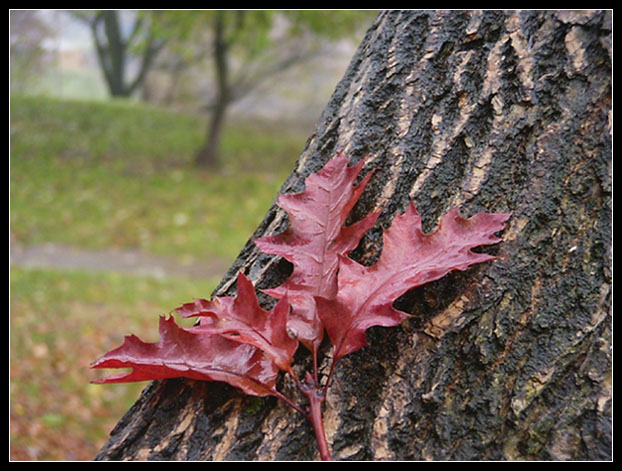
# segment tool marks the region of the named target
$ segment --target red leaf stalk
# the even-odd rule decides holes
[[[301,386],[302,393],[307,397],[309,404],[306,414],[307,419],[309,420],[313,427],[320,455],[322,461],[331,461],[331,456],[325,433],[322,415],[322,405],[325,399],[324,392],[317,382],[307,373],[305,381]]]

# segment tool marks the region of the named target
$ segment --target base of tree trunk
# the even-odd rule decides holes
[[[209,148],[201,148],[195,155],[194,161],[196,166],[200,168],[207,169],[212,169],[218,167],[218,157],[215,151]]]

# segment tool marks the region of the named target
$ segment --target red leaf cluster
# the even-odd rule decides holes
[[[96,381],[102,383],[159,379],[179,377],[226,382],[251,395],[275,395],[305,414],[314,425],[322,456],[329,456],[319,416],[320,406],[324,396],[317,377],[317,358],[318,348],[326,331],[333,348],[332,373],[335,363],[344,356],[366,346],[365,332],[372,326],[396,326],[409,315],[392,307],[395,300],[409,290],[440,278],[453,270],[464,270],[471,265],[494,259],[491,255],[471,251],[476,247],[501,241],[495,234],[503,229],[509,213],[488,214],[482,212],[465,220],[455,208],[442,217],[436,230],[428,234],[422,232],[420,216],[412,202],[402,215],[395,217],[390,228],[384,231],[382,251],[378,262],[371,266],[361,265],[347,256],[358,244],[363,234],[375,224],[378,216],[377,211],[349,226],[345,225],[347,217],[363,192],[373,172],[369,172],[356,186],[365,161],[349,166],[345,155],[339,154],[325,165],[323,169],[307,178],[305,191],[295,194],[281,194],[277,203],[289,216],[289,228],[282,233],[255,239],[257,246],[266,253],[283,257],[293,264],[293,273],[282,285],[264,292],[280,300],[268,311],[260,308],[254,286],[241,272],[238,276],[236,297],[218,297],[210,301],[201,299],[185,304],[175,311],[183,317],[198,317],[198,324],[185,330],[172,319],[160,318],[160,341],[148,344],[133,336],[127,336],[122,346],[108,353],[93,364],[93,368],[132,368],[131,372]],[[309,400],[310,410],[303,409],[274,389],[279,369],[291,375]],[[300,381],[292,369],[292,360],[300,342],[313,354],[314,371]]]

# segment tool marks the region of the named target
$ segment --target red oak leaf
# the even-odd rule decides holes
[[[274,388],[278,372],[273,362],[264,355],[262,351],[250,345],[239,343],[219,335],[209,335],[196,328],[185,329],[177,325],[172,315],[168,320],[160,316],[160,340],[155,343],[146,343],[133,335],[127,336],[121,346],[109,352],[90,366],[94,368],[132,368],[131,372],[93,381],[95,383],[132,382],[183,377],[192,379],[225,382],[250,395],[263,396],[275,394]]]
[[[377,263],[370,267],[364,266],[345,256],[339,258],[338,293],[335,299],[316,298],[319,316],[335,349],[333,361],[359,349],[366,345],[365,331],[372,326],[396,326],[409,315],[392,307],[393,302],[408,290],[441,278],[452,270],[464,270],[471,265],[493,259],[491,255],[471,252],[472,248],[496,243],[500,241],[494,234],[504,228],[504,223],[511,214],[501,213],[496,214],[480,213],[468,219],[461,218],[457,209],[452,210],[441,218],[438,228],[433,233],[423,234],[421,227],[421,218],[412,202],[404,214],[395,218],[390,229],[384,232],[382,253]]]
[[[252,345],[262,350],[281,370],[290,371],[291,363],[299,342],[288,335],[287,329],[290,307],[286,295],[269,312],[260,307],[253,284],[245,275],[239,272],[237,282],[237,297],[217,297],[213,301],[197,300],[193,303],[185,304],[177,310],[183,317],[200,317],[200,324],[195,328],[195,332],[202,332],[208,334],[221,334],[234,341]]]
[[[286,294],[293,308],[289,327],[308,349],[315,351],[322,339],[323,329],[316,312],[314,297],[319,296],[329,299],[336,295],[337,283],[338,256],[347,254],[356,247],[363,234],[375,224],[378,214],[374,213],[352,225],[344,227],[347,216],[358,200],[371,176],[371,171],[358,185],[352,186],[364,166],[364,160],[349,168],[347,156],[341,153],[326,164],[320,172],[310,175],[306,180],[304,192],[294,194],[280,194],[277,203],[289,215],[289,228],[280,234],[255,239],[256,245],[265,253],[282,256],[293,264],[293,273],[280,287],[264,291],[269,295],[279,298]]]

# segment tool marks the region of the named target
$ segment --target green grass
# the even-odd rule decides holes
[[[219,279],[195,280],[183,278],[139,278],[111,273],[64,272],[51,270],[30,270],[11,268],[10,304],[11,452],[13,459],[61,460],[89,460],[96,454],[111,429],[136,399],[145,383],[113,385],[94,385],[89,382],[103,374],[89,369],[89,364],[107,351],[121,344],[125,334],[134,333],[146,341],[157,341],[157,316],[167,314],[176,307],[196,297],[208,297]]]
[[[10,220],[13,237],[22,244],[54,242],[90,248],[112,247],[135,248],[158,254],[174,255],[182,258],[235,257],[274,200],[285,177],[291,170],[304,142],[301,136],[246,125],[226,128],[222,144],[222,169],[212,172],[199,172],[192,164],[193,156],[202,141],[206,119],[123,102],[94,102],[62,101],[46,98],[15,98],[11,99]]]
[[[206,119],[125,102],[86,102],[38,98],[11,97],[10,186],[10,229],[13,240],[24,245],[53,242],[86,248],[139,248],[145,252],[178,257],[179,261],[234,258],[260,222],[303,147],[304,137],[269,128],[247,125],[228,126],[223,138],[221,170],[201,173],[192,166],[193,154],[201,143]],[[92,385],[88,382],[100,373],[89,370],[88,365],[107,351],[119,345],[126,334],[134,333],[146,341],[156,341],[158,317],[197,297],[208,297],[224,273],[211,279],[167,278],[161,279],[97,272],[72,272],[10,268],[10,451],[12,460],[90,460],[104,443],[111,429],[131,405],[145,384]]]

